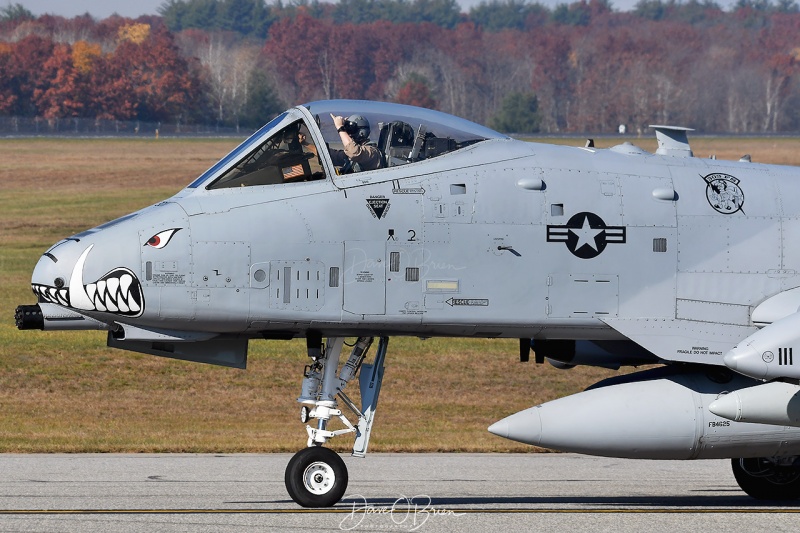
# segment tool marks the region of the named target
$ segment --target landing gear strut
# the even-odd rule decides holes
[[[308,354],[313,363],[306,367],[301,394],[297,401],[303,404],[301,411],[301,421],[305,423],[315,419],[316,425],[306,424],[306,430],[308,435],[307,448],[295,454],[288,464],[285,474],[285,484],[290,497],[302,507],[329,507],[335,505],[343,496],[347,488],[348,474],[343,460],[334,452],[322,446],[331,438],[353,432],[355,439],[352,455],[365,458],[383,376],[384,363],[389,337],[381,337],[373,364],[362,364],[373,341],[373,337],[360,337],[353,346],[349,357],[339,372],[339,362],[344,340],[339,337],[327,339],[327,343],[323,351],[321,337],[310,334],[308,338]],[[362,401],[360,410],[344,392],[347,383],[358,374]],[[351,423],[338,407],[337,397],[357,418],[357,423]],[[328,423],[336,416],[346,428],[332,431],[328,429]]]
[[[732,458],[732,467],[734,475],[741,489],[751,497],[761,500],[794,500],[800,498],[800,458],[794,457],[786,458]]]

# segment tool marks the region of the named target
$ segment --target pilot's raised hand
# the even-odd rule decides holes
[[[331,117],[333,121],[335,128],[338,130],[344,126],[345,119],[341,116],[335,116],[331,113]]]

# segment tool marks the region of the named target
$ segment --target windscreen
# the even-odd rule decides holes
[[[187,187],[189,188],[196,188],[233,161],[238,159],[254,148],[265,133],[277,125],[286,117],[287,113],[283,113],[275,118],[257,131],[227,155],[211,167]]]

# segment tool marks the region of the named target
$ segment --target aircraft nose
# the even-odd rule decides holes
[[[69,306],[69,285],[71,278],[73,266],[80,256],[81,250],[77,241],[68,239],[57,243],[41,256],[32,273],[31,286],[34,293],[42,302],[59,304],[65,306]]]
[[[44,254],[37,264],[32,277],[32,288],[41,303],[56,304],[82,312],[100,312],[131,318],[143,316],[145,309],[145,289],[139,276],[147,282],[149,270],[143,262],[143,250],[156,251],[159,259],[166,264],[187,252],[190,245],[188,216],[183,208],[173,202],[165,202],[122,217],[59,242]],[[184,238],[172,239],[177,232]],[[166,248],[169,254],[162,252]]]
[[[51,303],[81,311],[108,312],[125,316],[138,316],[143,312],[144,298],[141,284],[133,270],[124,265],[135,267],[135,260],[138,256],[136,246],[121,245],[103,234],[86,238],[72,238],[57,244],[41,257],[34,270],[32,277],[32,289],[40,303]],[[134,242],[138,243],[138,234]]]

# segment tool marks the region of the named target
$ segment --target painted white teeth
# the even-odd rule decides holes
[[[96,284],[93,283],[86,286],[86,292],[92,302],[95,299],[97,288]]]
[[[101,279],[83,286],[83,273],[87,258],[94,245],[90,245],[81,255],[72,270],[68,287],[61,289],[51,286],[31,283],[31,287],[33,291],[42,302],[54,303],[79,310],[118,313],[139,316],[143,310],[143,295],[141,287],[135,275],[128,269],[120,267],[109,272]]]
[[[130,297],[129,293],[129,289],[133,281],[133,277],[128,274],[123,274],[120,278],[120,288],[123,295],[128,295],[128,299]]]
[[[69,306],[68,289],[59,289],[54,287],[50,287],[38,284],[31,284],[32,290],[37,297],[37,298],[49,303],[54,303],[66,306]]]
[[[107,290],[110,296],[115,299],[118,299],[118,292],[120,281],[118,278],[109,278],[107,281]]]

